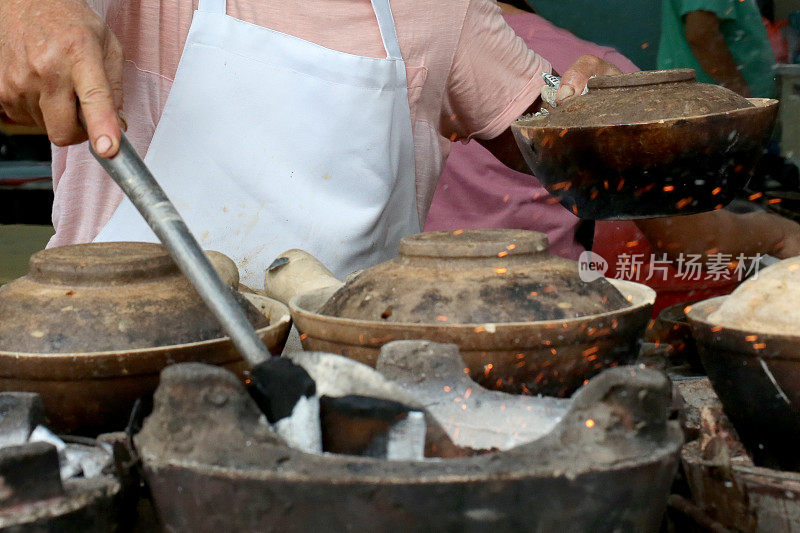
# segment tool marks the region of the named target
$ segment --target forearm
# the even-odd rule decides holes
[[[515,171],[527,174],[532,174],[532,173],[514,139],[513,133],[509,127],[501,134],[495,138],[486,140],[478,139],[477,141],[507,167]],[[528,109],[525,114],[535,113],[541,109],[542,100],[540,96]]]
[[[686,216],[646,219],[636,221],[637,225],[647,238],[651,245],[658,254],[666,253],[669,258],[676,259],[680,254],[706,256],[713,253],[729,254],[734,258],[741,254],[748,258],[760,253],[782,256],[781,251],[788,238],[800,230],[800,226],[779,216],[762,212],[737,214],[724,210],[715,211]]]
[[[718,83],[744,96],[750,96],[750,90],[744,78],[738,68],[735,60],[727,46],[719,27],[719,21],[713,13],[702,11],[697,11],[686,14],[686,38],[694,55],[705,72],[709,75]]]
[[[620,70],[614,65],[594,56],[583,55],[564,73],[557,96],[557,102],[561,103],[576,94],[581,94],[591,76],[621,74]],[[517,145],[510,127],[494,139],[477,141],[488,150],[500,161],[511,169],[523,173],[532,174]],[[540,110],[543,104],[540,95],[527,110],[526,114],[534,113]]]

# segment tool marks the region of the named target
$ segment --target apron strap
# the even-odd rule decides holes
[[[371,0],[378,24],[382,40],[387,53],[387,58],[392,59],[402,59],[402,56],[396,31],[395,24],[391,10],[389,0]],[[198,11],[210,12],[220,14],[226,14],[227,0],[198,0]]]
[[[401,52],[389,0],[371,0],[378,24],[384,46],[386,50],[388,59],[402,59]]]
[[[198,0],[198,11],[208,12],[220,14],[226,14],[226,8],[227,0]]]

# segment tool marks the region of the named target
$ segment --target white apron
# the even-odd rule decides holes
[[[370,58],[344,53],[227,16],[225,0],[200,0],[166,105],[145,159],[145,161],[204,249],[218,250],[235,259],[243,284],[261,289],[266,268],[279,253],[291,248],[305,248],[340,276],[394,257],[400,237],[420,230],[416,204],[413,144],[405,69],[388,0],[372,0],[387,58]],[[159,241],[128,199],[124,200],[95,241]]]

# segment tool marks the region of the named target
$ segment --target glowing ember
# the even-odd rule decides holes
[[[685,314],[687,314],[692,310],[692,306],[690,305],[686,306],[683,310]]]
[[[752,201],[758,199],[763,196],[763,194],[762,192],[758,192],[749,196],[748,199]]]
[[[508,255],[508,252],[506,251],[502,251],[497,254],[499,258],[502,258]]]
[[[722,188],[721,187],[717,187],[712,190],[712,195],[718,195],[722,190]]]
[[[299,337],[302,340],[304,340],[309,336],[305,333],[301,333]]]
[[[689,198],[684,198],[677,202],[676,204],[676,208],[681,209],[687,206],[688,205],[692,202],[692,197],[687,197]]]
[[[752,345],[755,350],[761,350],[767,347],[765,343],[757,343]]]
[[[498,274],[504,274],[507,272],[507,268],[503,267],[499,267],[494,269],[494,272]]]
[[[516,245],[514,244],[510,244],[505,248],[510,251],[515,249],[516,247]]]
[[[453,235],[460,235],[464,233],[464,230],[462,229],[457,230],[453,231]]]
[[[450,392],[451,390],[452,389],[448,386],[444,386],[443,389],[446,392]]]
[[[663,187],[664,192],[669,192],[674,191],[675,187],[671,185],[668,185]]]
[[[718,332],[722,330],[723,329],[722,326],[715,326],[711,328],[712,333],[713,332]]]
[[[587,419],[585,423],[586,427],[589,428],[593,428],[595,425],[595,421],[591,419]]]
[[[745,337],[745,340],[749,342],[754,342],[759,339],[757,335],[750,335]]]
[[[448,317],[444,315],[439,315],[435,318],[439,321],[443,321],[443,322],[448,320]]]

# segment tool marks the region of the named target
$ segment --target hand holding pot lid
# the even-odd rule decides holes
[[[551,194],[558,197],[563,205],[582,218],[597,219],[630,219],[693,213],[722,208],[744,186],[768,138],[777,113],[777,100],[745,99],[720,86],[698,83],[691,68],[665,71],[650,71],[598,77],[588,80],[588,94],[569,99],[549,112],[520,118],[511,128],[530,168]]]

